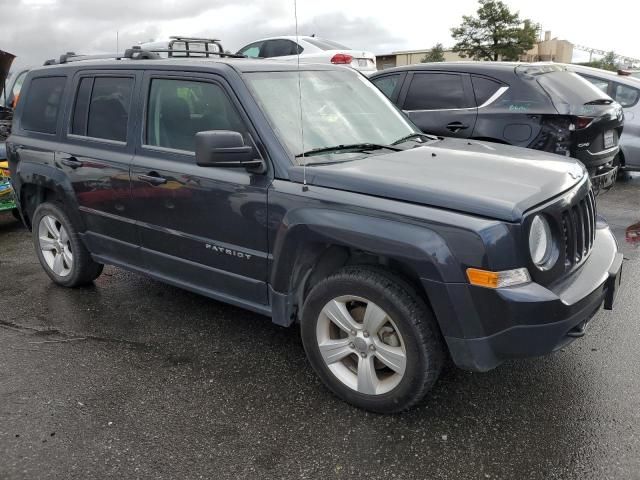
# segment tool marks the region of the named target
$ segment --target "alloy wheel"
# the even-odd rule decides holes
[[[46,215],[41,218],[38,227],[38,237],[40,249],[43,257],[48,267],[57,275],[61,277],[66,277],[71,273],[73,266],[73,255],[70,238],[67,231],[60,221],[51,215]]]
[[[321,356],[328,368],[338,380],[348,387],[360,393],[368,395],[380,395],[393,390],[401,381],[405,373],[407,357],[404,341],[396,325],[388,314],[376,304],[364,298],[353,296],[341,296],[328,302],[321,311],[316,325],[316,338]]]

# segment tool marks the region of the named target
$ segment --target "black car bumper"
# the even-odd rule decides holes
[[[618,252],[616,241],[608,228],[601,228],[597,231],[595,244],[590,256],[580,268],[562,281],[549,287],[533,283],[515,287],[494,290],[459,284],[446,286],[455,318],[449,320],[458,323],[458,330],[461,335],[448,335],[445,328],[444,335],[452,358],[459,367],[474,371],[487,371],[510,359],[545,355],[559,349],[584,334],[588,323],[602,306],[611,310],[621,276],[622,254]]]

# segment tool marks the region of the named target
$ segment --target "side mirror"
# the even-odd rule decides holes
[[[196,162],[199,166],[208,167],[245,168],[260,169],[263,165],[263,160],[254,158],[254,151],[252,147],[245,144],[242,135],[238,132],[222,130],[213,130],[195,133],[195,150]]]

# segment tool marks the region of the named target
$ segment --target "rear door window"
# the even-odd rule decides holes
[[[66,81],[66,77],[40,77],[32,80],[29,88],[28,95],[25,99],[25,106],[21,121],[21,127],[25,130],[42,133],[51,134],[55,134],[59,111]]]
[[[260,57],[265,58],[271,58],[284,56],[295,55],[302,52],[303,49],[294,42],[286,39],[276,39],[265,41],[260,52]]]
[[[475,105],[470,104],[465,94],[463,76],[459,74],[441,73],[415,73],[412,80],[407,93],[403,108],[406,110],[422,110],[455,109],[475,107]]]
[[[616,101],[626,108],[632,107],[637,103],[640,96],[640,90],[624,85],[620,84],[616,84],[614,91],[614,97]]]
[[[401,78],[401,74],[393,74],[377,78],[371,81],[383,92],[385,96],[391,99],[396,91],[398,87],[399,82]]]
[[[477,105],[480,106],[485,104],[503,85],[501,83],[494,80],[483,77],[476,76],[472,76],[472,83],[475,97]]]
[[[130,77],[83,77],[79,84],[72,118],[71,133],[77,135],[122,142],[126,143],[130,105],[134,79]]]

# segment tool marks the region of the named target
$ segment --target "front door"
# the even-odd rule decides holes
[[[267,189],[270,183],[270,175],[250,172],[241,168],[201,167],[196,164],[194,152],[195,134],[200,131],[227,130],[242,132],[247,144],[253,144],[256,137],[237,101],[233,100],[225,83],[213,75],[178,76],[159,72],[147,72],[144,82],[146,103],[142,117],[142,142],[137,148],[131,171],[132,187],[131,191],[142,254],[147,270],[166,281],[231,302],[235,299],[260,305],[267,305]],[[256,148],[256,158],[261,157]]]
[[[456,73],[434,72],[415,72],[407,79],[408,87],[403,88],[401,107],[410,118],[423,132],[441,136],[468,138],[472,133],[476,122],[477,110],[469,75]]]

